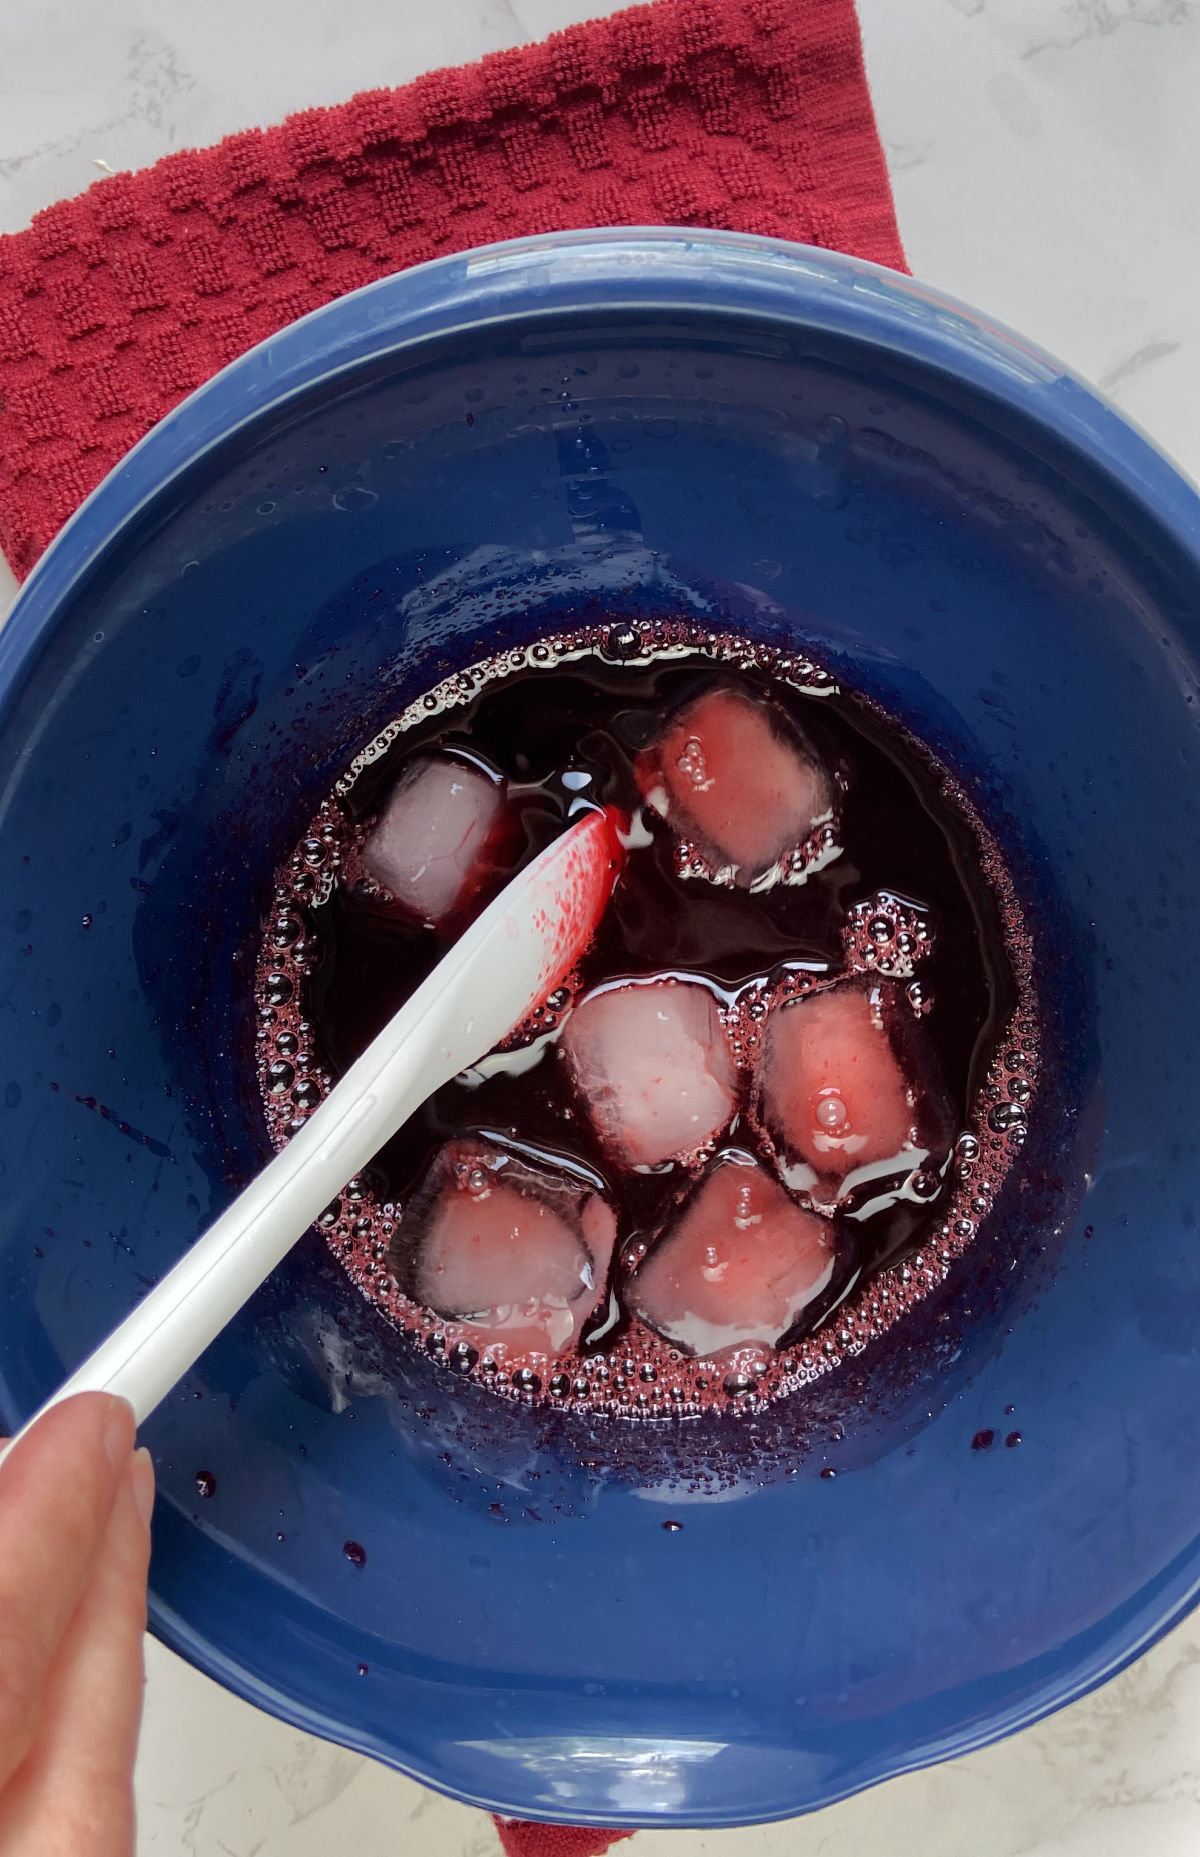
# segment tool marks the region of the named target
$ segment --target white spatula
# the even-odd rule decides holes
[[[84,1391],[105,1391],[128,1399],[139,1423],[151,1412],[333,1198],[432,1093],[507,1036],[573,967],[594,934],[624,856],[612,815],[592,810],[520,872],[472,925],[341,1079],[308,1121],[182,1258],[41,1409]]]

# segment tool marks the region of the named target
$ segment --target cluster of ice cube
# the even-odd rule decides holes
[[[645,802],[712,878],[746,888],[760,888],[781,872],[789,859],[811,868],[807,853],[816,831],[835,817],[836,781],[792,721],[772,704],[731,686],[716,685],[669,718],[653,742],[638,757],[633,771]],[[416,919],[440,927],[462,911],[489,881],[510,820],[506,784],[500,775],[461,755],[443,752],[419,757],[409,764],[375,821],[361,852],[361,872],[379,892]]]
[[[611,1168],[617,1198],[623,1171],[666,1170],[679,1184],[670,1212],[635,1269],[616,1284],[621,1304],[685,1352],[708,1357],[752,1342],[773,1347],[792,1332],[832,1285],[845,1244],[840,1222],[847,1199],[864,1181],[906,1175],[949,1147],[950,1122],[928,1039],[899,984],[866,975],[772,1005],[756,1064],[738,1067],[722,1008],[703,981],[669,977],[604,986],[583,997],[568,1017],[559,1049],[577,1096]],[[492,1145],[457,1142],[442,1150],[405,1218],[415,1262],[411,1281],[423,1304],[465,1325],[480,1345],[555,1358],[571,1351],[585,1322],[604,1305],[618,1219],[608,1199],[545,1162],[532,1162]]]
[[[666,1172],[678,1186],[664,1220],[631,1266],[620,1265],[614,1289],[622,1306],[685,1353],[707,1358],[748,1344],[777,1345],[837,1286],[845,1203],[863,1181],[907,1173],[949,1150],[950,1116],[928,1035],[901,982],[870,971],[795,996],[776,990],[749,1059],[739,1060],[729,1033],[740,1009],[699,976],[673,975],[603,983],[575,1003],[565,1019],[557,1054],[606,1162],[616,1202],[624,1173]],[[477,1345],[511,1359],[570,1355],[587,1323],[607,1305],[618,1238],[618,1215],[607,1195],[566,1170],[481,1139],[451,1141],[436,1157],[402,1221],[412,1291]],[[835,779],[772,706],[737,689],[718,685],[670,718],[635,767],[645,799],[672,832],[708,857],[718,881],[757,885],[834,814]],[[421,758],[408,767],[362,846],[362,869],[384,895],[419,921],[445,925],[486,886],[507,809],[504,784],[465,760],[444,754]]]

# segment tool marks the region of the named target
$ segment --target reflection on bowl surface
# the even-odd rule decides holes
[[[0,639],[0,991],[9,1015],[0,1134],[0,1387],[8,1423],[25,1416],[218,1211],[269,1150],[253,1069],[255,957],[274,872],[352,756],[414,697],[478,659],[596,619],[739,603],[738,625],[765,645],[809,654],[931,744],[1000,846],[1028,918],[1043,1025],[1043,1073],[1025,1146],[987,1234],[879,1348],[752,1416],[637,1427],[497,1400],[396,1336],[311,1233],[146,1427],[161,1479],[151,1611],[164,1639],[251,1700],[461,1796],[520,1816],[666,1825],[735,1823],[795,1813],[1010,1730],[1108,1676],[1187,1609],[1197,1585],[1194,1467],[1200,1442],[1194,1053],[1200,1009],[1188,954],[1195,915],[1198,502],[1172,468],[1085,387],[971,313],[869,265],[754,239],[664,231],[565,235],[438,262],[338,302],[234,365],[164,422],[90,501],[34,574]]]

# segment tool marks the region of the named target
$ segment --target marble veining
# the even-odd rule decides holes
[[[1126,381],[1130,379],[1142,369],[1179,351],[1180,342],[1151,341],[1120,361],[1107,373],[1100,378],[1099,385],[1107,393],[1111,395]]]
[[[174,100],[180,92],[193,87],[195,80],[180,68],[174,48],[160,41],[155,33],[141,33],[129,42],[121,74],[114,88],[113,111],[103,120],[86,122],[31,147],[0,155],[0,176],[10,179],[30,167],[44,167],[52,158],[73,156],[77,151],[100,148],[127,123],[137,118],[154,130],[170,132]],[[92,155],[92,164],[98,171],[112,171],[104,157]]]
[[[1061,8],[1063,29],[1059,35],[1037,39],[1026,47],[1021,56],[1027,60],[1049,50],[1068,50],[1092,37],[1111,35],[1126,26],[1159,26],[1184,24],[1195,17],[1194,0],[1125,0],[1114,5],[1112,0],[1067,0],[1067,4]]]
[[[1200,343],[1194,306],[1200,295],[1196,104],[1200,91],[1200,3],[1186,0],[859,0],[867,58],[908,252],[915,273],[1022,329],[1101,385],[1192,473],[1200,476]],[[522,42],[615,7],[606,0],[440,0],[436,8],[361,0],[350,10],[327,0],[107,0],[47,0],[36,8],[0,9],[0,231],[19,229],[38,208],[84,187],[105,167],[120,169],[309,106]],[[1200,1620],[1192,1619],[1106,1688],[1005,1743],[888,1785],[806,1820],[741,1832],[646,1834],[619,1848],[635,1857],[1043,1857],[1194,1857],[1200,1846]],[[320,1857],[342,1848],[362,1857],[498,1857],[490,1821],[366,1760],[311,1739],[246,1706],[151,1642],[145,1730],[138,1776],[141,1857]],[[0,564],[0,616],[15,588]]]

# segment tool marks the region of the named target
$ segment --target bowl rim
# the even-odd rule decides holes
[[[637,226],[554,233],[508,241],[442,257],[381,279],[310,313],[261,342],[194,391],[134,446],[81,505],[33,568],[0,631],[0,710],[7,705],[65,601],[131,522],[203,455],[301,394],[389,355],[505,321],[585,311],[708,311],[849,338],[965,383],[1040,427],[1108,477],[1200,569],[1200,496],[1179,466],[1101,393],[1033,343],[936,289],[867,261],[752,234]],[[1082,1697],[1124,1669],[1179,1623],[1200,1599],[1199,1540],[1090,1632],[1087,1656],[1071,1655],[1072,1639],[1042,1660],[1051,1667],[1035,1687],[1012,1684],[1013,1701],[815,1783],[799,1781],[791,1814],[818,1810],[878,1783],[988,1745]],[[151,1595],[150,1627],[163,1643],[242,1698],[294,1726],[385,1762],[430,1787],[485,1809],[511,1813],[515,1805],[444,1782],[375,1737],[296,1703],[221,1650]],[[753,1818],[740,1808],[727,1816],[685,1806],[657,1816],[611,1808],[573,1812],[574,1823],[627,1826],[712,1827],[778,1820],[776,1808]],[[518,1809],[531,1820],[560,1822],[532,1800]]]

